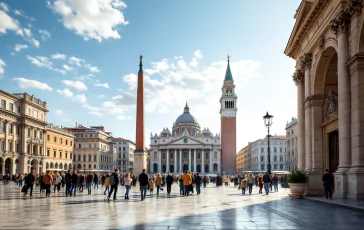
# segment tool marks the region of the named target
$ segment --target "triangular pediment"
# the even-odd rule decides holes
[[[171,145],[200,145],[203,144],[201,145],[205,144],[201,142],[193,139],[189,137],[185,136],[183,137],[182,137],[168,144]],[[187,139],[187,144],[186,142]]]

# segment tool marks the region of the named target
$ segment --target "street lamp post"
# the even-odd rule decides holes
[[[273,123],[273,115],[271,115],[267,112],[265,116],[263,116],[265,126],[267,127],[268,131],[268,137],[267,135],[268,139],[268,175],[271,175],[271,167],[270,150],[270,127]]]

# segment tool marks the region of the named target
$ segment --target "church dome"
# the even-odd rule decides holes
[[[184,109],[184,113],[177,118],[175,123],[177,124],[180,123],[198,123],[197,119],[192,115],[190,114],[188,104],[187,106],[187,102],[186,105]]]

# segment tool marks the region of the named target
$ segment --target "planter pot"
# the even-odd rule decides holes
[[[306,191],[307,183],[289,183],[290,188],[290,192],[292,193],[288,194],[293,198],[298,198],[298,199],[302,198],[302,197],[305,193]]]

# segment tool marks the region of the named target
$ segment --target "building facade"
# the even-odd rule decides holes
[[[312,195],[323,194],[321,179],[325,169],[329,169],[335,175],[335,193],[339,196],[345,198],[364,199],[364,144],[364,93],[363,75],[364,49],[364,14],[362,13],[363,1],[359,0],[334,0],[330,1],[318,0],[303,0],[297,10],[295,16],[296,22],[284,52],[288,56],[296,60],[296,70],[293,76],[293,80],[297,86],[298,104],[298,169],[306,170],[310,177],[307,194]]]
[[[236,160],[237,168],[236,172],[239,174],[244,171],[252,171],[252,164],[251,166],[252,160],[252,148],[251,148],[254,143],[255,142],[249,142],[247,146],[240,150],[236,156]]]
[[[47,124],[46,120],[47,112],[47,103],[36,98],[32,95],[25,93],[17,94],[13,94],[0,90],[0,167],[0,173],[7,173],[11,174],[20,173],[28,173],[31,169],[37,165],[37,173],[45,169],[45,154],[46,141],[45,137]]]
[[[251,149],[251,167],[249,171],[268,171],[268,142],[267,138],[264,139],[260,139],[252,143],[250,147]],[[285,160],[284,160],[286,149],[286,136],[270,136],[270,145],[271,167],[271,171],[285,171]]]
[[[75,137],[74,143],[73,162],[73,169],[75,170],[87,172],[89,171],[94,172],[103,172],[112,171],[115,167],[114,157],[114,153],[116,153],[116,148],[112,148],[113,144],[112,143],[111,133],[105,131],[103,126],[94,126],[88,127],[81,125],[77,125],[73,128],[67,128],[67,130],[72,131]]]
[[[114,142],[116,147],[117,155],[116,163],[117,161],[117,168],[119,168],[122,173],[130,172],[132,173],[133,172],[134,164],[134,152],[136,147],[135,143],[129,140],[127,140],[123,138],[114,138]]]
[[[237,97],[235,93],[235,87],[233,77],[230,68],[230,56],[228,56],[228,63],[226,72],[222,88],[222,95],[220,99],[220,105],[221,127],[221,153],[222,157],[221,162],[221,167],[222,173],[227,174],[235,174],[236,168],[236,125],[237,103]]]
[[[69,169],[73,169],[73,161],[72,163],[73,156],[74,136],[72,132],[68,130],[61,128],[57,126],[53,126],[52,124],[48,124],[46,128],[46,147],[45,151],[46,151],[45,155],[46,157],[43,161],[45,165],[45,169],[51,171],[66,171]],[[33,167],[38,168],[38,164]],[[41,170],[35,170],[37,172]]]
[[[212,134],[208,128],[201,131],[200,125],[195,117],[189,113],[190,111],[187,102],[183,114],[178,117],[174,123],[171,132],[168,128],[164,128],[160,135],[151,135],[150,140],[150,172],[155,173],[160,172],[165,173],[169,171],[172,173],[181,173],[187,170],[194,172],[209,173],[220,173],[221,171],[220,165],[221,159],[221,153],[220,136]]]
[[[288,171],[296,170],[298,165],[298,157],[297,152],[298,148],[297,143],[297,118],[292,117],[292,120],[286,124],[286,151],[285,160],[286,164],[285,169]]]

